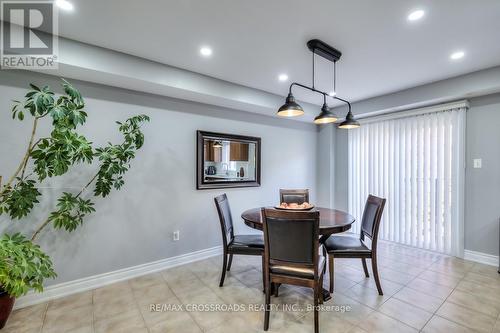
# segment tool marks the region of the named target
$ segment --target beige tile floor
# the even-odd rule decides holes
[[[3,333],[11,332],[22,333],[87,333],[118,332],[122,333],[211,332],[232,332],[241,333],[262,331],[263,313],[258,308],[264,301],[261,283],[260,258],[240,256],[235,256],[232,269],[227,275],[224,287],[218,288],[221,258],[212,258],[60,299],[14,311]],[[332,299],[323,305],[330,307],[320,313],[320,332],[487,332],[500,333],[500,276],[494,267],[488,266],[394,244],[384,242],[380,244],[379,256],[382,284],[385,295],[379,296],[372,278],[365,279],[360,260],[341,259],[336,261],[336,290]],[[270,332],[313,332],[313,313],[306,308],[312,304],[311,290],[283,285],[278,298],[272,298],[272,303],[281,307],[271,313]],[[199,303],[212,307],[234,306],[222,312],[210,312],[192,308]],[[151,312],[151,304],[168,304],[172,311]],[[246,311],[238,311],[234,304],[246,306]],[[248,310],[251,304],[257,309]],[[182,311],[173,311],[174,306]],[[286,304],[294,306],[287,309]]]

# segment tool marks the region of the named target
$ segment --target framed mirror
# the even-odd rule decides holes
[[[253,187],[260,186],[261,164],[260,158],[261,154],[261,139],[257,137],[252,137],[203,131],[197,130],[197,189],[210,189],[223,188],[246,187]]]

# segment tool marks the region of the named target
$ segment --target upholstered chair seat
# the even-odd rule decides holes
[[[335,236],[331,235],[325,243],[325,247],[328,252],[336,254],[349,254],[364,253],[368,254],[372,252],[358,237],[344,236]]]
[[[251,255],[261,255],[264,248],[264,242],[263,235],[262,234],[258,235],[235,235],[232,241],[228,244],[228,248],[229,248],[231,252],[236,253],[237,252],[241,254],[243,253]]]

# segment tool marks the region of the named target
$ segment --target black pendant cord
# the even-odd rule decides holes
[[[334,73],[333,74],[333,91],[335,95],[337,93],[336,86],[336,61],[334,61],[333,64]]]
[[[314,90],[315,86],[315,53],[313,50],[312,55],[312,87]]]

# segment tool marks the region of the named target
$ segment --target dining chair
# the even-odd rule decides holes
[[[371,259],[372,269],[375,281],[379,295],[383,295],[383,293],[379,277],[377,265],[377,244],[379,227],[386,200],[369,194],[366,202],[362,218],[360,237],[344,236],[330,236],[325,243],[325,247],[328,254],[330,282],[330,293],[332,293],[334,288],[334,258],[360,258],[362,261],[363,268],[366,278],[370,276],[367,268],[366,259]],[[367,246],[366,238],[371,239],[371,244]]]
[[[319,253],[319,212],[293,212],[262,208],[265,250],[264,251],[265,299],[266,306],[265,311],[264,330],[268,331],[269,326],[271,286],[275,285],[275,292],[280,284],[288,284],[308,287],[314,289],[314,328],[317,333],[319,325],[318,318],[318,303],[322,302],[322,284],[326,266],[325,257]]]
[[[307,189],[280,189],[280,203],[294,203],[301,204],[305,202],[309,202],[309,190]]]
[[[233,222],[228,199],[225,193],[214,198],[219,218],[222,233],[223,247],[223,264],[221,277],[219,287],[222,287],[224,282],[226,271],[230,271],[232,263],[233,255],[255,255],[263,257],[264,249],[264,242],[262,234],[242,235],[234,235]]]

